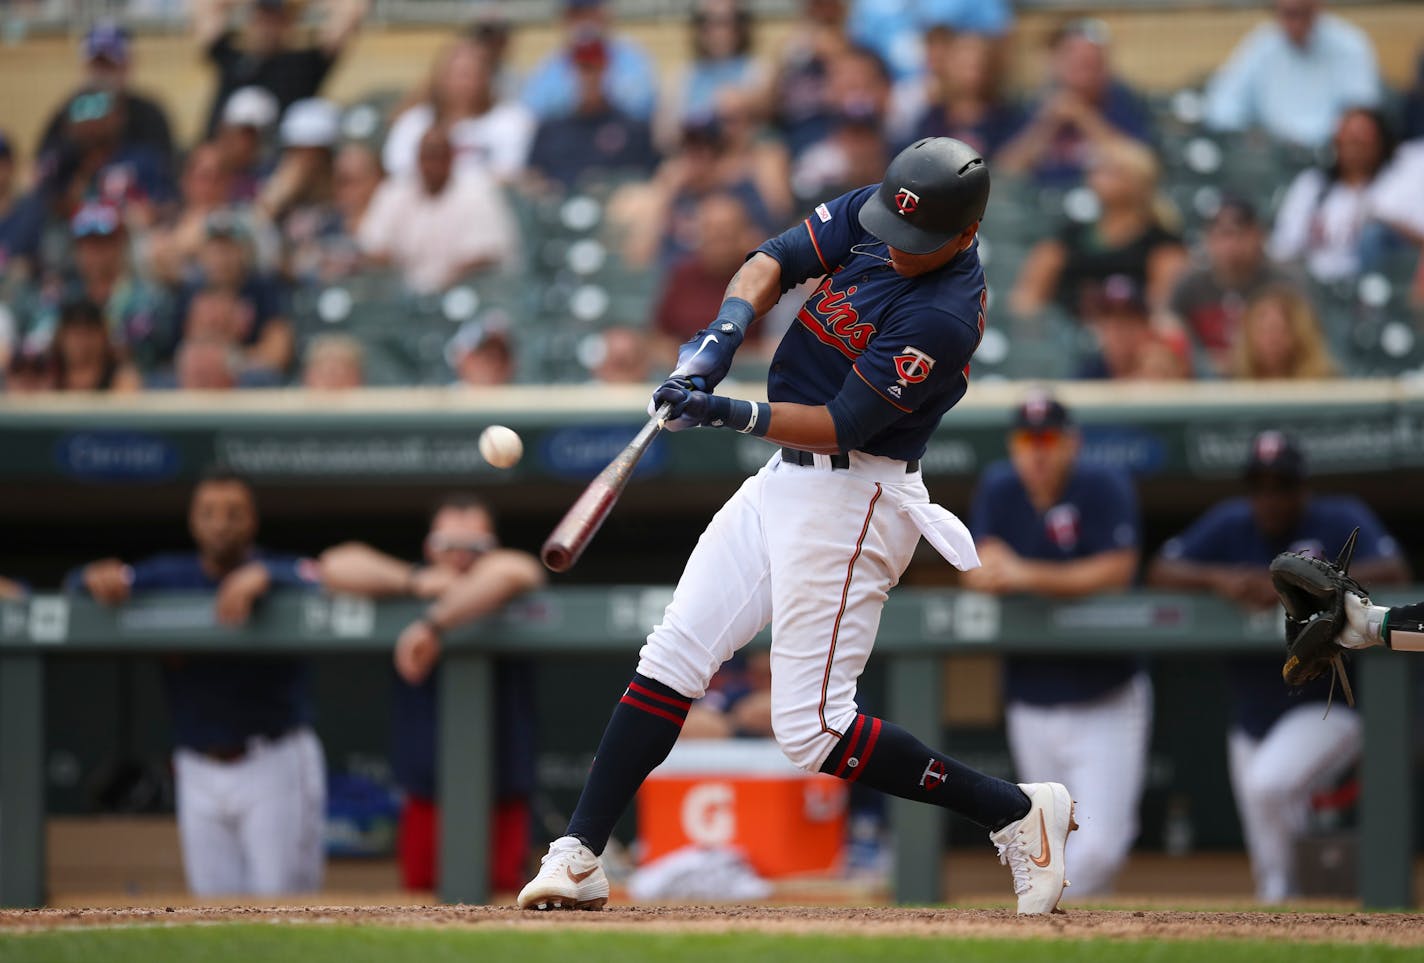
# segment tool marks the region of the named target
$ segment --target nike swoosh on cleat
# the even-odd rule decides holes
[[[594,873],[597,867],[591,869],[582,873],[576,874],[572,871],[571,867],[566,867],[566,873],[569,879],[576,884],[581,883]]]
[[[1039,855],[1035,857],[1031,856],[1030,861],[1040,868],[1046,868],[1051,862],[1051,852],[1048,845],[1046,835],[1046,821],[1042,810],[1040,810],[1040,851]]]

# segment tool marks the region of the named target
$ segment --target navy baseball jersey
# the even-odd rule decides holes
[[[887,246],[860,226],[858,212],[879,186],[870,184],[817,207],[806,220],[756,249],[780,262],[783,291],[818,275],[825,278],[804,302],[774,355],[768,379],[768,400],[830,406],[841,438],[845,424],[856,425],[857,449],[872,454],[907,460],[920,458],[942,417],[966,393],[969,362],[982,336],[985,320],[986,288],[976,242],[942,268],[914,278],[901,277],[889,266]]]
[[[1287,537],[1272,542],[1257,529],[1248,497],[1238,497],[1216,504],[1186,530],[1163,545],[1162,557],[1206,564],[1252,566],[1265,571],[1274,557],[1282,551],[1306,552],[1332,560],[1355,526],[1360,529],[1355,556],[1356,561],[1399,556],[1399,547],[1370,509],[1356,498],[1343,496],[1310,497],[1300,523]],[[1330,681],[1323,677],[1301,688],[1288,688],[1281,679],[1279,657],[1238,657],[1230,661],[1232,690],[1235,702],[1234,723],[1254,738],[1262,738],[1281,715],[1304,700],[1327,699]]]
[[[1140,542],[1140,517],[1133,482],[1125,472],[1077,462],[1057,503],[1040,514],[1010,462],[1000,461],[985,470],[971,505],[970,528],[976,539],[999,538],[1023,558],[1046,561],[1072,561],[1119,549],[1138,549]],[[1077,656],[1069,658],[1012,656],[1004,660],[1004,687],[1007,700],[1042,705],[1089,701],[1120,687],[1141,669],[1141,661],[1133,658],[1098,658]]]
[[[275,737],[312,720],[310,670],[305,660],[276,656],[185,655],[164,661],[164,682],[171,710],[175,745],[202,751],[241,748],[251,736]],[[215,592],[219,583],[204,570],[197,553],[170,553],[132,563],[132,593],[168,590]],[[257,550],[250,557],[265,564],[274,586],[311,587],[317,584],[308,562],[295,557],[270,554]],[[82,569],[67,576],[66,587],[83,592]]]

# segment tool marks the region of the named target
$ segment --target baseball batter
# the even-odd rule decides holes
[[[976,151],[955,139],[929,138],[909,146],[892,161],[883,180],[818,206],[804,222],[757,247],[730,283],[716,320],[682,347],[677,368],[653,396],[653,404],[672,403],[669,429],[719,426],[766,438],[781,450],[717,512],[687,562],[671,603],[642,649],[636,673],[613,712],[566,835],[553,842],[538,874],[517,898],[523,909],[600,909],[609,889],[599,859],[614,825],[646,777],[672,749],[692,701],[702,695],[717,668],[770,622],[773,730],[788,759],[806,770],[829,773],[895,795],[949,808],[983,825],[1011,870],[1020,913],[1046,913],[1056,908],[1065,885],[1063,849],[1074,823],[1072,798],[1057,782],[1017,785],[980,773],[930,748],[904,729],[856,709],[856,683],[872,650],[882,607],[923,535],[960,570],[979,564],[966,526],[928,498],[918,462],[942,417],[967,391],[969,362],[983,334],[986,290],[975,237],[990,194],[989,171]],[[822,276],[779,346],[770,368],[767,405],[713,394],[748,326],[792,286]]]

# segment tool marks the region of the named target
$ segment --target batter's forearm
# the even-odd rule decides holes
[[[781,296],[781,266],[775,259],[758,251],[750,257],[733,276],[725,291],[724,298],[739,298],[751,305],[756,317],[763,315],[775,305]]]
[[[765,438],[772,443],[821,454],[836,454],[841,451],[836,435],[836,427],[827,406],[810,406],[784,402],[769,405],[771,418]]]

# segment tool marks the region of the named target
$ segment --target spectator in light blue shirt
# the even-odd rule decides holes
[[[610,34],[611,16],[605,0],[564,0],[564,24],[569,38],[590,35],[602,36],[609,52],[609,62],[604,81],[605,95],[614,106],[627,115],[639,120],[649,120],[654,110],[658,78],[651,59],[644,49],[633,41]],[[566,115],[574,111],[578,82],[576,70],[568,52],[570,48],[567,42],[537,66],[526,80],[523,96],[524,104],[542,120]]]
[[[1352,23],[1320,10],[1321,0],[1274,0],[1275,22],[1260,24],[1246,36],[1208,83],[1205,118],[1209,126],[1226,131],[1262,127],[1271,137],[1309,147],[1327,144],[1343,111],[1350,107],[1375,106],[1381,98],[1381,84],[1375,52],[1368,36]]]
[[[947,26],[954,31],[999,36],[1006,34],[1014,23],[1009,0],[854,0],[847,23],[848,32],[854,42],[874,50],[888,64],[896,81],[921,74],[925,66],[923,31],[931,25]]]

